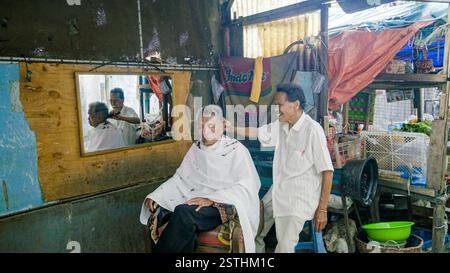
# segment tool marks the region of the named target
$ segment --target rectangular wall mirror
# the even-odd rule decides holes
[[[108,152],[112,150],[136,147],[136,145],[148,145],[172,139],[171,131],[172,121],[171,115],[173,104],[172,94],[173,80],[170,75],[162,74],[110,74],[88,73],[76,73],[79,119],[81,150],[82,155],[89,155]]]

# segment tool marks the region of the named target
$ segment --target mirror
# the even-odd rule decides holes
[[[82,148],[82,155],[95,153],[170,140],[172,139],[171,131],[172,123],[171,113],[173,107],[172,90],[173,83],[171,75],[161,74],[109,74],[87,73],[76,73],[80,134],[80,140]]]

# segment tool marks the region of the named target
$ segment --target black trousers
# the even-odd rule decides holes
[[[203,207],[197,212],[195,211],[197,207],[196,205],[190,206],[186,204],[183,204],[176,207],[173,213],[171,213],[168,225],[167,225],[153,250],[154,253],[193,253],[197,246],[197,233],[211,230],[222,224],[220,214],[218,209],[214,207]]]

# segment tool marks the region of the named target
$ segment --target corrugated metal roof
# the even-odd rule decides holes
[[[231,17],[233,20],[240,17],[244,17],[263,12],[301,2],[305,2],[305,0],[235,0],[231,8]]]
[[[255,58],[259,56],[268,57],[279,55],[281,55],[288,45],[298,40],[303,39],[307,36],[318,36],[320,31],[320,12],[316,12],[309,14],[303,15],[265,23],[245,26],[243,30],[244,42],[244,57]]]

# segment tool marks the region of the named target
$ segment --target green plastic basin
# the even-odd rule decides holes
[[[370,239],[381,243],[385,243],[389,241],[394,241],[398,243],[401,243],[408,239],[410,235],[412,226],[414,225],[414,222],[400,221],[394,222],[384,222],[374,223],[361,226],[367,233]]]

